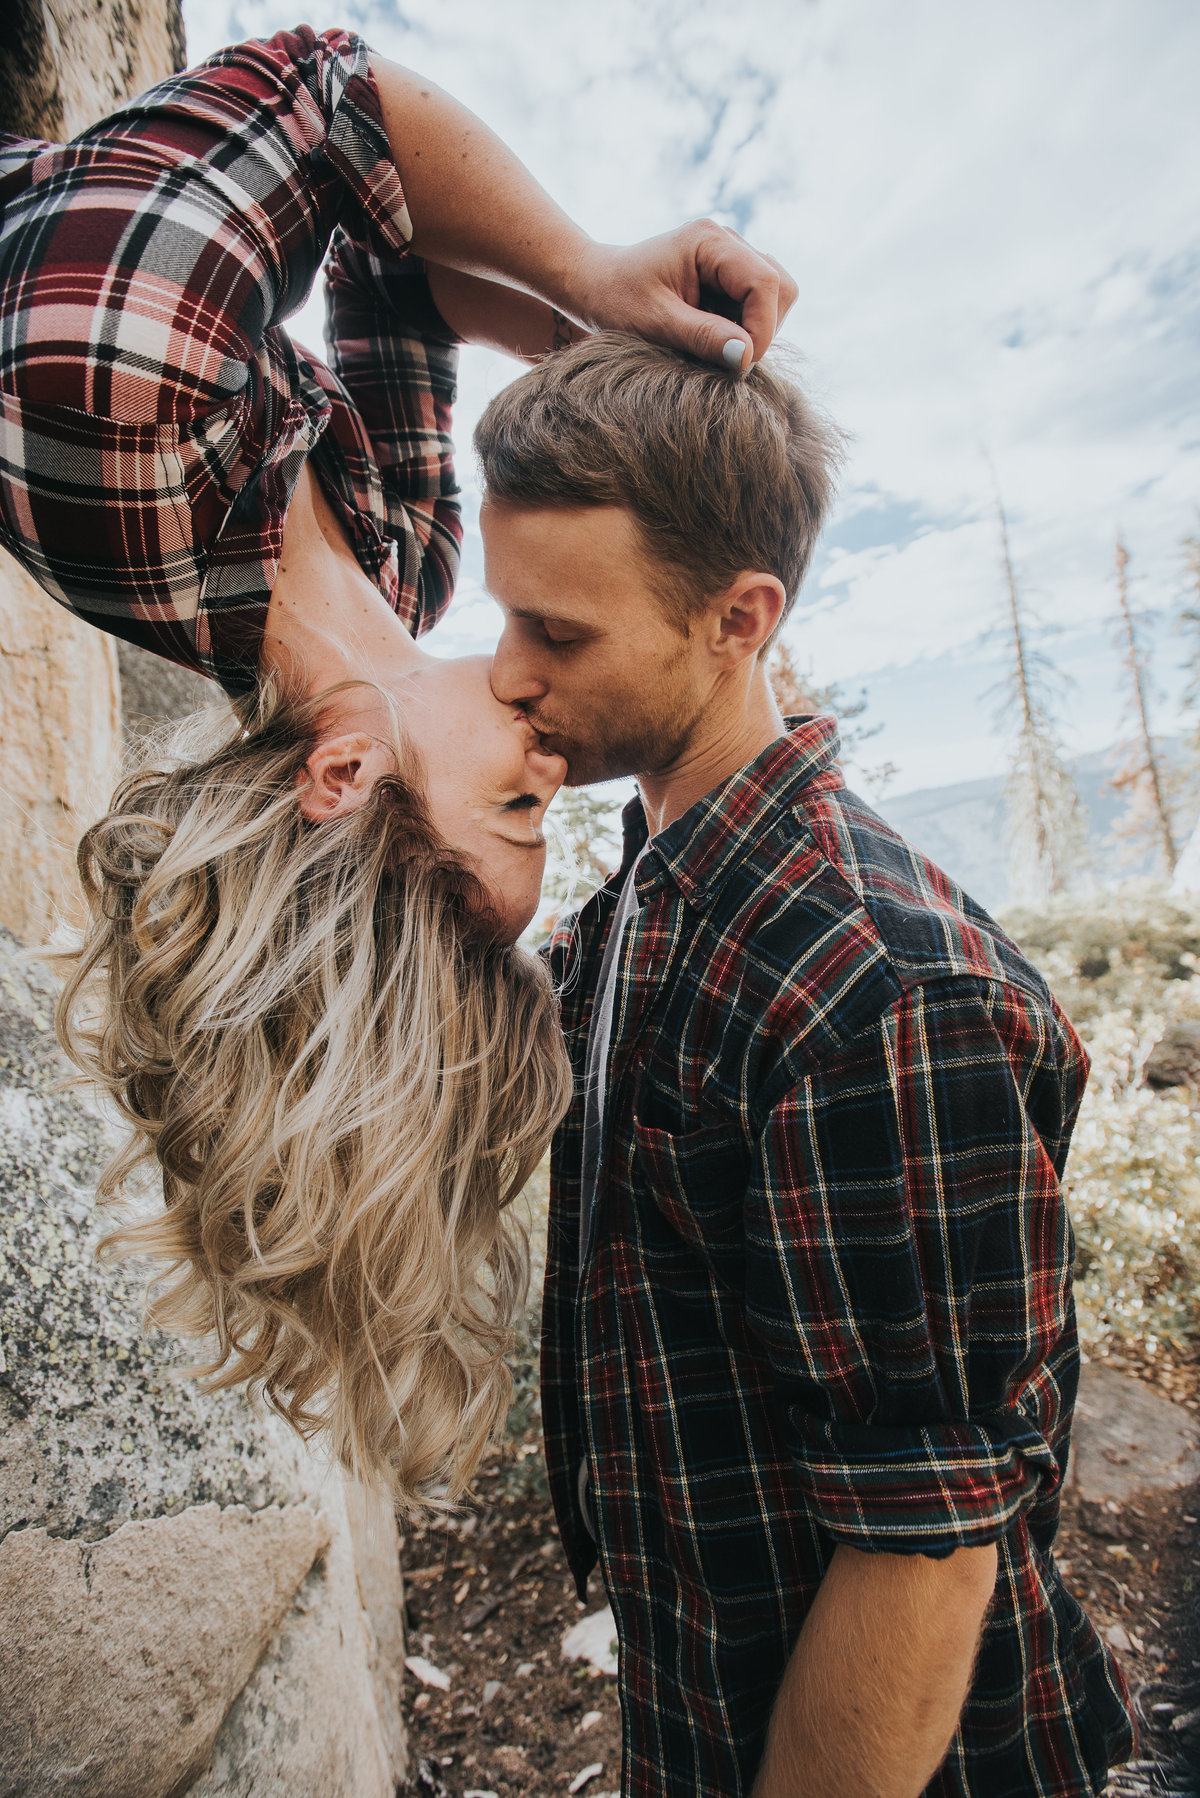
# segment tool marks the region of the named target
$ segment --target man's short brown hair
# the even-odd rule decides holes
[[[532,507],[618,505],[631,511],[651,553],[676,576],[666,597],[680,623],[744,571],[769,572],[781,581],[789,611],[809,564],[830,503],[842,453],[842,435],[784,372],[778,351],[744,377],[630,336],[607,333],[593,336],[551,356],[500,392],[482,414],[474,438],[488,496]]]

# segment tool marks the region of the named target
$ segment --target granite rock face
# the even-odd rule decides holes
[[[321,1568],[305,1581],[283,1622],[270,1654],[263,1658],[225,1718],[214,1744],[209,1771],[187,1792],[187,1798],[325,1798],[359,1798],[359,1794],[392,1793],[408,1767],[399,1702],[403,1657],[393,1660],[371,1620],[372,1608],[386,1611],[393,1627],[401,1627],[403,1611],[393,1527],[386,1579],[372,1583],[364,1576],[373,1563],[370,1552],[355,1560],[361,1546],[352,1526],[336,1531]],[[350,1509],[361,1508],[361,1494],[347,1494]],[[314,1727],[314,1706],[319,1706],[319,1727]]]
[[[8,1625],[0,1635],[0,1688],[25,1725],[24,1777],[29,1790],[53,1790],[60,1769],[71,1769],[71,1791],[81,1798],[135,1790],[149,1798],[166,1798],[205,1766],[222,1719],[255,1667],[329,1536],[329,1523],[304,1505],[258,1511],[207,1505],[187,1508],[179,1516],[125,1524],[109,1538],[89,1543],[56,1539],[37,1529],[13,1531],[0,1546],[0,1613]]]
[[[342,1483],[274,1416],[233,1393],[205,1395],[187,1378],[181,1350],[142,1328],[140,1282],[128,1269],[98,1262],[94,1184],[115,1137],[103,1114],[81,1093],[57,1090],[67,1070],[51,1036],[54,984],[0,931],[0,1798],[36,1798],[69,1790],[83,1798],[149,1798],[190,1792],[194,1798],[391,1798],[406,1766],[399,1698],[404,1649],[397,1533],[389,1508]]]
[[[58,606],[6,552],[0,550],[0,715],[4,722],[4,779],[0,789],[0,921],[30,943],[47,938],[61,913],[76,923],[83,913],[75,866],[75,845],[84,828],[103,811],[120,775],[122,748],[121,702],[116,651],[112,640]]]
[[[0,790],[0,921],[28,943],[45,939],[61,912],[74,920],[80,904],[74,861],[75,844],[84,827],[104,810],[120,773],[122,750],[121,694],[116,639],[79,620],[38,586],[27,571],[5,552],[0,552],[0,716],[4,721],[4,780]],[[6,0],[0,15],[0,131],[58,142],[72,136],[185,64],[185,45],[179,0]]]

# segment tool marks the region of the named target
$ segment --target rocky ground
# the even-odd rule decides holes
[[[615,1678],[561,1652],[565,1632],[605,1606],[595,1575],[586,1606],[577,1601],[559,1549],[532,1418],[484,1467],[477,1505],[464,1515],[411,1532],[405,1546],[410,1656],[420,1657],[407,1696],[415,1792],[452,1798],[558,1798],[565,1793],[601,1798],[620,1789],[620,1727]],[[1192,1369],[1147,1368],[1131,1362],[1120,1367],[1119,1384],[1092,1381],[1080,1430],[1090,1447],[1078,1459],[1085,1483],[1074,1482],[1065,1502],[1059,1549],[1063,1574],[1118,1653],[1140,1714],[1142,1736],[1136,1760],[1114,1778],[1110,1798],[1200,1798],[1200,1483],[1144,1490],[1136,1483],[1148,1464],[1128,1437],[1135,1413],[1166,1462],[1179,1453],[1200,1403],[1200,1381]],[[1138,1413],[1128,1380],[1159,1395],[1169,1389],[1174,1411]]]
[[[497,1798],[544,1798],[577,1791],[590,1798],[617,1791],[620,1781],[620,1723],[615,1678],[561,1652],[564,1634],[606,1604],[594,1577],[588,1605],[578,1602],[560,1550],[536,1444],[529,1453],[507,1449],[490,1460],[479,1482],[481,1503],[466,1517],[439,1522],[410,1536],[404,1548],[410,1653],[420,1656],[408,1694],[410,1752],[420,1771],[415,1789],[430,1794],[495,1793]],[[430,1681],[436,1673],[448,1681],[445,1689]]]
[[[1110,1798],[1196,1798],[1200,1791],[1200,1485],[1195,1432],[1200,1406],[1200,1366],[1147,1361],[1129,1355],[1085,1370],[1076,1433],[1076,1473],[1065,1501],[1057,1551],[1063,1576],[1118,1654],[1138,1712],[1140,1739],[1134,1760],[1114,1776]],[[1153,1401],[1145,1411],[1139,1409],[1146,1393]]]

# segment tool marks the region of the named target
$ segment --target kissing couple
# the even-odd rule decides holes
[[[623,250],[592,244],[470,113],[348,32],[299,27],[176,75],[64,146],[0,139],[0,542],[76,616],[213,678],[233,702],[142,757],[79,849],[89,920],[58,1009],[64,1043],[125,1116],[129,1141],[105,1177],[110,1196],[141,1161],[162,1171],[163,1211],[118,1231],[118,1242],[165,1264],[158,1321],[213,1340],[213,1377],[261,1390],[296,1426],[409,1507],[461,1495],[506,1403],[508,1328],[526,1278],[525,1244],[506,1207],[554,1139],[541,1379],[546,1452],[563,1549],[581,1592],[598,1562],[619,1635],[625,1798],[1055,1798],[1098,1793],[1133,1741],[1123,1677],[1057,1570],[1053,1550],[1079,1366],[1062,1170],[1087,1071],[1083,1050],[1042,979],[989,917],[845,788],[831,719],[780,717],[764,669],[828,512],[842,441],[769,347],[797,290],[775,262],[708,222]],[[477,429],[487,583],[505,618],[494,658],[441,659],[418,644],[450,603],[461,540],[449,427],[459,343],[500,347],[533,365],[490,403]],[[518,941],[539,903],[546,809],[559,786],[634,774],[620,868],[536,957]],[[325,268],[328,358],[294,345],[283,325]]]

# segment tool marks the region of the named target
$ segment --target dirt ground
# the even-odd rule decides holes
[[[1138,1712],[1140,1739],[1134,1760],[1113,1776],[1111,1798],[1197,1798],[1200,1793],[1200,1485],[1115,1506],[1091,1503],[1075,1494],[1067,1495],[1055,1554],[1066,1582],[1116,1650]],[[1130,1357],[1109,1363],[1193,1411],[1200,1411],[1200,1366],[1160,1359],[1152,1363]]]
[[[486,1463],[478,1482],[481,1504],[465,1517],[440,1521],[409,1535],[404,1548],[410,1654],[423,1656],[451,1681],[448,1691],[413,1681],[407,1694],[410,1747],[416,1772],[411,1789],[424,1794],[494,1793],[497,1798],[558,1798],[567,1791],[593,1798],[620,1790],[621,1731],[615,1680],[562,1657],[561,1642],[567,1628],[606,1604],[594,1577],[587,1606],[578,1601],[559,1546],[539,1450],[535,1442],[506,1448]]]
[[[478,1483],[479,1503],[467,1513],[410,1532],[404,1548],[410,1649],[450,1679],[448,1691],[413,1680],[406,1694],[414,1775],[409,1790],[433,1798],[493,1794],[498,1798],[556,1798],[576,1792],[595,1798],[620,1791],[620,1723],[615,1680],[561,1656],[561,1637],[570,1626],[606,1603],[595,1575],[586,1606],[578,1603],[558,1545],[531,1406],[523,1428],[486,1462]],[[1117,1650],[1139,1712],[1141,1737],[1136,1759],[1114,1777],[1110,1798],[1200,1798],[1200,1486],[1113,1509],[1068,1496],[1057,1550],[1064,1577]],[[1200,1379],[1195,1368],[1147,1367],[1126,1361],[1122,1370],[1146,1378],[1193,1409],[1200,1408]]]

